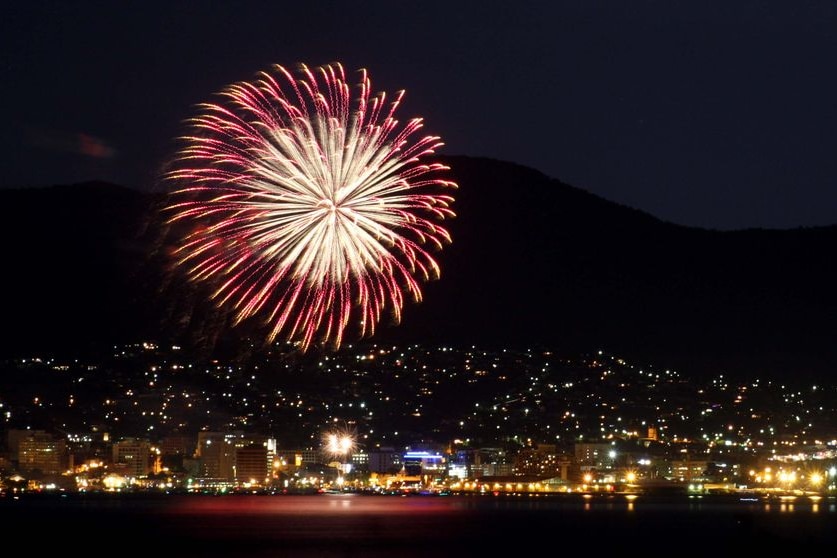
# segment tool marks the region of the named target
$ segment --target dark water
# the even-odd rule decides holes
[[[801,497],[791,501],[746,500],[737,497],[659,498],[643,495],[632,501],[618,495],[583,498],[579,496],[374,496],[355,494],[327,494],[304,496],[231,495],[223,496],[88,496],[0,498],[0,531],[5,549],[19,537],[38,556],[53,552],[81,556],[120,556],[373,557],[516,556],[517,552],[540,556],[752,556],[756,553],[837,551],[837,500],[826,498],[816,502]]]

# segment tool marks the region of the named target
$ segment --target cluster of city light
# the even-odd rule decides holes
[[[452,483],[450,486],[451,490],[470,492],[478,492],[482,493],[489,492],[563,492],[569,491],[567,487],[562,485],[551,486],[545,483],[539,482],[486,482],[474,480],[472,481],[461,481]]]
[[[831,467],[828,471],[816,470],[802,471],[782,468],[775,470],[771,467],[765,467],[761,470],[750,470],[749,474],[753,481],[759,485],[772,488],[789,490],[793,489],[802,490],[806,489],[815,491],[819,490],[830,478],[833,482],[837,476],[837,468]]]

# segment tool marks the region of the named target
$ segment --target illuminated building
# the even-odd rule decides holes
[[[235,441],[243,437],[243,433],[229,433],[201,431],[198,435],[198,439],[196,455],[200,461],[200,476],[204,478],[226,480],[235,480],[235,453],[236,449]]]
[[[542,475],[558,475],[562,480],[568,480],[568,471],[571,464],[571,459],[559,452],[554,444],[539,444],[534,448],[525,448],[518,453],[515,458],[515,474]]]
[[[490,476],[503,475],[509,475],[513,474],[513,463],[510,462],[510,457],[506,451],[500,448],[480,448],[480,449],[466,452],[457,456],[457,460],[460,461],[464,454],[466,460],[473,461],[470,465],[470,469],[471,475],[478,477],[486,475]]]
[[[144,439],[126,438],[113,444],[113,462],[125,466],[125,473],[127,476],[140,477],[147,476],[150,471],[150,442]]]
[[[62,439],[56,439],[51,435],[43,431],[26,431],[29,433],[17,441],[18,447],[18,462],[21,472],[30,472],[39,471],[44,474],[59,474],[66,468],[66,441]]]
[[[363,472],[369,472],[369,468],[370,458],[369,454],[364,452],[359,452],[351,455],[351,461],[352,469],[356,471]]]
[[[245,447],[237,448],[235,454],[235,480],[244,483],[253,483],[261,485],[265,484],[266,479],[269,474],[268,448],[263,444],[258,444],[254,443]]]
[[[45,431],[35,431],[24,429],[13,429],[8,429],[7,438],[7,445],[9,452],[9,459],[14,462],[19,461],[19,449],[20,441],[31,435],[34,432],[38,432],[45,435]]]
[[[195,440],[194,436],[174,435],[176,436],[167,436],[162,439],[160,443],[160,448],[162,455],[167,456],[181,455],[186,456],[192,455],[195,445]]]
[[[273,455],[273,459],[278,460],[285,467],[298,468],[307,465],[313,465],[321,463],[322,454],[319,450],[311,449],[276,449]]]
[[[424,475],[439,476],[444,472],[446,460],[444,456],[437,454],[432,454],[426,451],[417,451],[413,452],[407,452],[403,457],[403,469],[406,476],[417,476]]]
[[[594,469],[600,470],[613,468],[615,457],[613,444],[609,443],[576,443],[574,446],[575,459],[582,471]]]
[[[280,468],[297,468],[302,466],[303,462],[303,456],[301,451],[289,450],[277,450],[273,459],[278,463]]]
[[[368,452],[368,471],[376,473],[397,473],[402,467],[402,458],[401,453],[397,452],[394,448],[388,447],[378,449]]]
[[[708,480],[707,473],[710,466],[711,462],[707,460],[698,460],[687,459],[683,460],[674,460],[670,462],[671,474],[670,476],[678,480],[688,482],[702,482]]]

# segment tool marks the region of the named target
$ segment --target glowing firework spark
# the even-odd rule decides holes
[[[351,452],[354,446],[354,441],[350,435],[343,433],[330,432],[324,436],[324,451],[332,456],[344,456]]]
[[[396,323],[400,321],[405,292],[420,302],[419,281],[438,277],[440,270],[428,249],[440,249],[451,240],[447,230],[433,222],[452,216],[453,197],[441,192],[457,184],[434,176],[448,166],[420,162],[443,144],[435,135],[412,141],[411,137],[423,127],[419,117],[400,127],[394,115],[403,97],[403,90],[387,105],[386,93],[371,94],[371,81],[362,69],[355,109],[342,66],[335,63],[312,70],[302,65],[297,79],[281,65],[260,73],[254,81],[235,83],[220,93],[222,102],[201,104],[201,113],[190,121],[195,133],[183,138],[185,145],[178,157],[177,169],[166,176],[182,185],[172,192],[171,221],[191,223],[190,231],[176,251],[194,281],[213,281],[216,303],[233,309],[237,323],[251,316],[262,316],[269,327],[269,342],[282,333],[306,349],[316,338],[339,347],[351,319],[357,318],[361,336],[372,335],[384,309],[389,308]]]

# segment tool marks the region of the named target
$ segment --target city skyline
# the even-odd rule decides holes
[[[353,344],[331,355],[295,354],[290,346],[277,346],[273,354],[233,363],[195,358],[181,349],[144,342],[120,347],[95,359],[21,359],[4,363],[3,374],[18,386],[0,402],[6,436],[0,464],[8,476],[74,488],[73,479],[84,479],[77,489],[98,490],[130,485],[156,487],[155,478],[177,478],[178,487],[200,490],[273,487],[290,467],[302,490],[313,475],[321,487],[342,478],[372,489],[376,475],[411,491],[439,487],[479,490],[477,483],[511,483],[511,491],[527,490],[516,485],[558,479],[536,490],[611,490],[615,487],[662,481],[721,491],[798,486],[824,490],[836,460],[834,386],[786,385],[764,380],[739,383],[721,376],[704,381],[600,352],[568,358],[549,351]],[[425,473],[410,473],[409,459],[427,460]],[[228,387],[219,394],[213,386],[220,382]],[[79,391],[80,386],[92,383],[96,390]],[[316,387],[325,383],[333,386],[326,392]]]
[[[811,384],[801,378],[778,380],[769,378],[695,377],[648,363],[635,363],[602,351],[570,355],[547,350],[361,343],[327,354],[302,354],[290,345],[279,344],[269,353],[227,361],[193,354],[179,347],[145,342],[118,346],[96,356],[6,359],[2,372],[18,387],[4,398],[4,423],[9,427],[133,437],[193,436],[200,431],[253,431],[308,449],[327,446],[323,431],[341,432],[366,449],[383,446],[405,447],[426,444],[445,446],[455,439],[487,445],[504,442],[525,446],[527,442],[563,444],[583,440],[641,439],[653,430],[655,439],[715,447],[722,455],[730,447],[753,453],[775,453],[777,448],[832,443],[833,385]]]

